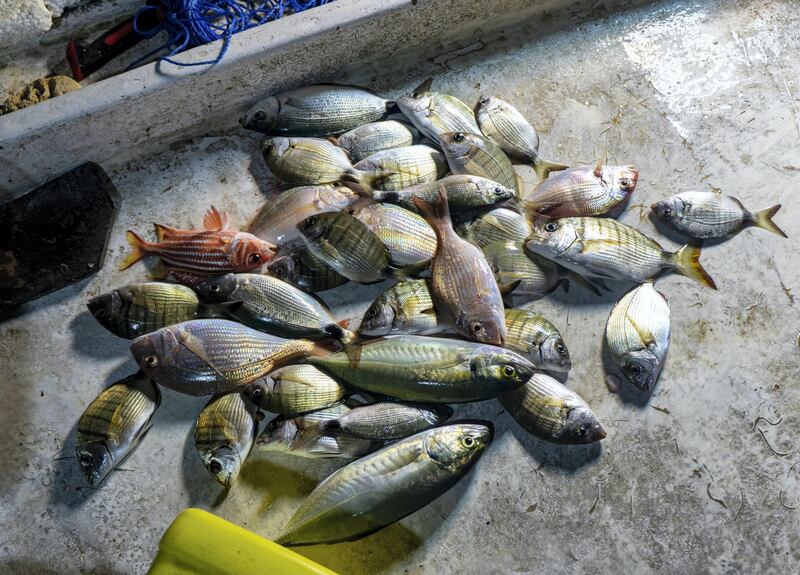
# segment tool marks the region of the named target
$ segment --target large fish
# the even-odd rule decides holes
[[[670,327],[670,309],[665,297],[654,288],[653,284],[649,282],[635,288],[623,296],[611,311],[606,328],[606,341],[611,358],[627,380],[642,391],[649,392],[653,387],[663,366],[669,345]]]
[[[208,472],[223,486],[229,489],[236,480],[240,470],[253,445],[258,421],[258,410],[252,405],[245,401],[240,393],[228,393],[211,399],[199,415],[196,422],[194,438],[197,451]]]
[[[450,169],[453,174],[469,174],[483,177],[495,181],[508,188],[513,189],[519,194],[521,190],[517,175],[511,162],[503,150],[487,138],[477,133],[468,133],[460,131],[441,134],[440,138],[441,144]]]
[[[501,404],[509,413],[526,431],[539,438],[553,443],[570,444],[584,444],[596,442],[606,437],[606,431],[584,400],[571,390],[550,376],[543,373],[536,373],[526,384],[499,397]]]
[[[165,328],[140,337],[132,342],[131,353],[142,370],[159,384],[179,392],[191,395],[211,395],[232,391],[254,380],[291,361],[313,353],[325,353],[324,349],[311,340],[301,339],[288,340],[261,332],[235,322],[222,319],[193,320]]]
[[[505,316],[509,335],[504,346],[514,351],[529,359],[537,369],[566,374],[571,369],[571,362],[568,350],[561,335],[555,326],[542,315],[532,310],[527,305],[516,309],[505,309]]]
[[[196,287],[197,291],[209,301],[220,303],[225,302],[240,302],[240,306],[230,306],[225,315],[253,328],[283,337],[294,337],[316,339],[331,337],[348,344],[355,335],[341,326],[334,318],[329,308],[317,298],[279,279],[265,275],[255,274],[227,274],[227,275],[205,280]]]
[[[320,292],[340,286],[350,281],[334,270],[304,247],[294,251],[288,255],[277,258],[268,264],[267,268],[269,275],[287,282],[305,291],[312,293]]]
[[[78,420],[75,447],[77,459],[82,473],[90,486],[95,487],[133,451],[150,427],[153,415],[160,405],[161,397],[159,390],[143,373],[137,373],[114,384],[103,391],[86,409]]]
[[[512,209],[502,207],[498,207],[470,221],[460,225],[456,228],[456,232],[465,239],[481,249],[490,243],[502,241],[523,242],[531,235],[531,226],[526,216]]]
[[[370,306],[366,311],[359,328],[359,334],[372,337],[389,335],[414,334],[428,334],[444,330],[438,319],[426,279],[408,279],[400,282],[384,291]]]
[[[398,98],[397,105],[403,113],[423,134],[436,143],[441,144],[440,135],[449,132],[481,133],[473,112],[465,103],[451,95],[430,91],[432,79],[428,79],[415,89],[411,95]]]
[[[514,352],[490,345],[460,340],[410,335],[401,335],[365,341],[328,356],[308,357],[303,362],[316,366],[338,379],[359,389],[407,401],[438,403],[466,402],[487,399],[523,383],[533,374],[533,363]]]
[[[697,281],[716,290],[714,282],[699,262],[700,247],[687,245],[676,252],[665,251],[658,243],[636,229],[612,219],[586,217],[537,222],[530,238],[525,245],[526,249],[550,259],[561,265],[579,273],[606,279],[623,280],[642,283],[668,271],[674,271]]]
[[[747,227],[756,226],[767,230],[783,237],[788,237],[771,219],[780,208],[780,204],[752,213],[736,198],[713,192],[697,192],[691,191],[677,194],[659,202],[652,204],[651,209],[660,220],[668,223],[677,230],[693,238],[706,239],[732,237]]]
[[[283,545],[298,545],[335,542],[353,539],[371,533],[404,517],[428,504],[451,488],[471,467],[491,441],[493,431],[485,424],[455,424],[425,431],[391,444],[376,452],[341,468],[318,485],[289,520],[277,542]]]
[[[392,266],[403,267],[423,263],[432,259],[437,249],[437,241],[435,233],[426,220],[416,213],[394,205],[389,204],[371,203],[364,206],[354,213],[355,217],[367,226],[381,241],[388,251]]]
[[[495,97],[482,95],[477,102],[475,115],[479,126],[483,135],[490,139],[502,149],[511,160],[532,165],[540,179],[545,179],[551,171],[565,170],[568,166],[547,161],[539,156],[539,138],[535,129],[516,108],[507,102]]]
[[[344,399],[350,392],[341,384],[314,366],[301,364],[285,366],[272,372],[267,376],[261,377],[246,385],[241,391],[256,405],[265,410],[288,417],[328,407]]]
[[[406,123],[391,120],[366,124],[353,129],[339,136],[335,141],[336,145],[348,151],[353,162],[357,162],[377,152],[389,149],[411,146],[414,140],[414,133]]]
[[[320,431],[340,430],[344,433],[358,438],[379,441],[386,441],[398,439],[409,436],[424,430],[441,424],[452,416],[453,409],[445,405],[436,405],[428,406],[421,404],[413,404],[394,402],[379,402],[373,404],[356,407],[338,417],[321,422],[319,427]]]
[[[132,231],[128,230],[126,238],[133,250],[121,263],[120,270],[126,269],[145,257],[158,255],[169,270],[199,276],[206,276],[234,272],[243,272],[255,270],[273,258],[275,251],[275,245],[260,239],[249,233],[227,230],[227,215],[212,207],[205,216],[203,230],[181,230],[161,224],[154,224],[158,242],[147,242]]]
[[[313,85],[290,90],[266,97],[255,104],[240,120],[243,127],[266,134],[304,136],[323,136],[344,132],[370,122],[375,122],[384,118],[390,111],[394,110],[394,102],[383,98],[361,88],[335,85]]]
[[[414,145],[404,147],[385,150],[377,152],[363,159],[354,165],[354,169],[361,173],[380,174],[386,174],[377,184],[378,189],[391,191],[404,189],[415,185],[434,182],[447,172],[447,163],[441,152],[429,146],[423,145]]]
[[[262,239],[280,246],[290,245],[295,242],[302,243],[296,225],[308,217],[321,213],[341,211],[352,205],[361,197],[347,187],[327,184],[295,187],[272,196],[257,213],[249,225],[248,231]]]
[[[417,206],[436,233],[438,246],[431,265],[431,291],[437,312],[461,334],[470,339],[502,346],[506,336],[502,297],[493,273],[483,253],[473,245],[459,237],[452,228],[446,194],[441,190],[436,205],[431,205],[420,199],[415,199]]]

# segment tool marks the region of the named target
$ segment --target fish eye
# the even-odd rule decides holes
[[[553,222],[548,222],[550,223],[545,224],[544,229],[548,232],[554,232],[558,229],[558,225],[557,224]]]
[[[85,453],[80,456],[80,465],[85,468],[88,468],[92,466],[94,462],[93,458],[90,454],[86,453]]]
[[[626,189],[630,186],[630,180],[626,178],[622,178],[621,180],[620,178],[619,184],[621,188]]]
[[[149,368],[154,368],[158,366],[159,362],[159,360],[157,356],[152,355],[144,358],[144,364]]]
[[[416,99],[420,98],[422,94],[420,92],[414,91],[411,95],[412,98]]]
[[[563,344],[559,343],[556,346],[556,351],[561,355],[565,355],[567,351],[566,347]]]
[[[376,307],[372,306],[367,310],[366,315],[367,319],[371,319],[375,318],[378,314],[378,311]]]
[[[589,428],[585,425],[581,425],[577,430],[577,435],[580,437],[586,437],[588,434]]]
[[[672,210],[669,208],[664,208],[662,213],[664,217],[670,217],[672,214]]]
[[[637,364],[633,364],[630,369],[632,374],[635,376],[639,376],[642,372],[642,370],[641,366]]]
[[[502,367],[502,372],[505,377],[510,378],[514,376],[516,372],[515,368],[510,365],[506,365]]]
[[[500,187],[496,187],[494,190],[494,191],[496,194],[500,194],[502,193],[502,189]]]
[[[260,386],[256,386],[250,391],[250,396],[251,400],[255,403],[259,403],[262,398],[264,393],[262,388]]]
[[[471,327],[473,333],[478,334],[482,332],[484,328],[483,328],[482,324],[475,322]]]
[[[258,111],[253,115],[253,119],[258,122],[265,120],[266,116],[266,114],[262,111]]]
[[[248,264],[255,264],[261,261],[261,255],[257,253],[253,253],[248,256],[247,260]],[[218,292],[213,292],[216,293]]]
[[[460,142],[464,141],[465,137],[464,133],[460,132],[456,132],[453,137],[454,142]]]
[[[218,460],[214,459],[212,459],[209,466],[210,471],[214,474],[219,474],[222,470],[222,465]]]
[[[316,224],[317,220],[316,216],[310,216],[306,221],[306,227],[310,227]]]
[[[464,436],[461,440],[462,445],[467,448],[470,448],[474,446],[476,442],[475,441],[471,436]]]
[[[283,267],[276,267],[273,272],[277,278],[282,278],[284,277],[286,273]]]
[[[210,292],[214,294],[218,294],[221,290],[220,286],[216,284],[211,284],[208,288]]]

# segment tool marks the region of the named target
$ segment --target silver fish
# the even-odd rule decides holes
[[[301,364],[285,366],[244,386],[242,391],[250,400],[254,404],[265,410],[287,417],[322,409],[341,401],[351,393],[344,386],[314,366]]]
[[[396,103],[405,116],[426,136],[434,142],[441,144],[440,135],[449,132],[455,132],[480,133],[473,111],[460,100],[451,95],[430,91],[432,79],[428,79],[415,89],[411,95],[398,98]]]
[[[357,162],[379,151],[407,146],[411,146],[414,140],[414,134],[407,124],[392,120],[371,123],[360,126],[341,135],[336,140],[336,145],[348,151],[353,162]]]
[[[760,227],[783,237],[788,237],[771,219],[780,208],[780,204],[752,213],[744,207],[740,200],[720,193],[691,191],[677,194],[659,202],[652,204],[651,209],[660,220],[668,223],[677,230],[693,238],[704,239],[732,237],[745,228],[753,226]]]
[[[429,146],[423,145],[413,145],[404,147],[389,149],[377,152],[361,160],[354,165],[355,170],[363,174],[383,174],[375,186],[382,190],[399,190],[419,184],[433,182],[444,175],[447,170],[447,163],[441,152]]]
[[[509,241],[517,243],[524,242],[531,235],[531,226],[526,216],[510,208],[498,207],[469,222],[460,225],[455,229],[459,235],[477,247],[482,248],[491,243],[501,241]]]
[[[517,352],[531,361],[536,368],[556,373],[568,373],[571,368],[571,360],[565,343],[557,328],[542,315],[531,309],[531,303],[518,308],[505,310],[506,325],[508,330],[508,338],[504,347]]]
[[[330,543],[358,538],[390,524],[423,507],[447,491],[468,471],[491,441],[493,432],[488,426],[477,424],[455,424],[425,431],[391,444],[376,452],[341,468],[318,485],[289,520],[277,542],[287,546],[321,543]]]
[[[628,381],[641,390],[647,392],[653,389],[663,365],[668,350],[670,331],[670,308],[665,298],[649,282],[635,288],[622,297],[611,311],[606,328],[606,340],[611,357]]]
[[[411,279],[400,282],[384,291],[365,312],[358,332],[364,336],[376,337],[394,334],[427,334],[441,331],[445,327],[440,325],[426,280],[422,279]]]
[[[480,176],[495,181],[508,188],[513,189],[518,193],[522,190],[519,179],[510,160],[502,150],[490,140],[477,133],[468,133],[459,131],[440,134],[440,142],[452,174],[470,174]]]
[[[407,266],[431,260],[436,252],[437,244],[436,235],[428,223],[419,215],[401,207],[389,204],[372,203],[364,206],[354,213],[355,217],[365,224],[383,243],[388,251],[392,265],[399,267]]]

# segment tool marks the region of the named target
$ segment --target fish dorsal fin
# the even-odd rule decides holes
[[[595,167],[594,172],[595,177],[601,177],[603,168],[606,163],[608,151],[604,150],[603,154],[598,161]]]
[[[210,359],[203,345],[202,341],[190,332],[183,330],[178,338],[179,343],[188,350],[194,354],[204,362],[216,373],[221,377],[226,377],[217,368]]]
[[[226,229],[228,224],[228,217],[226,212],[220,212],[213,205],[204,216],[203,225],[205,230],[210,231],[222,231]]]
[[[626,318],[632,326],[636,331],[644,345],[648,347],[656,344],[655,338],[651,331],[645,327],[638,324],[635,320],[630,314],[626,314]]]
[[[162,241],[166,235],[174,233],[178,231],[176,228],[167,225],[155,223],[153,224],[158,241]]]
[[[432,86],[433,78],[429,77],[413,90],[412,95],[415,94],[421,95],[430,92]]]

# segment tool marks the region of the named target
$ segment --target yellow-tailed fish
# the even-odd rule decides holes
[[[517,175],[511,162],[502,149],[489,139],[477,133],[470,133],[458,131],[445,133],[440,136],[441,144],[450,169],[453,174],[470,174],[483,177],[495,181],[508,188],[514,189],[518,194],[521,190]]]
[[[441,144],[440,135],[449,132],[455,132],[480,133],[473,111],[467,105],[457,98],[448,94],[430,91],[432,79],[428,79],[415,89],[411,95],[398,98],[397,105],[406,117],[426,136],[434,142]]]
[[[505,347],[519,353],[531,361],[536,368],[556,373],[567,374],[571,368],[571,362],[568,350],[562,336],[554,325],[542,315],[532,310],[529,305],[514,309],[506,309],[505,314],[508,336]]]
[[[364,206],[354,213],[355,217],[367,226],[381,241],[388,251],[392,266],[403,267],[428,261],[434,256],[437,246],[436,235],[428,223],[419,215],[396,205],[375,203],[371,203]]]
[[[429,289],[427,281],[423,279],[408,279],[400,282],[384,291],[371,305],[366,311],[359,328],[359,334],[372,337],[390,335],[413,334],[427,334],[442,331],[445,327],[440,325]]]
[[[361,160],[354,165],[355,170],[363,174],[387,174],[378,180],[375,187],[388,191],[399,190],[422,183],[432,183],[445,174],[447,170],[447,163],[441,152],[429,146],[423,145],[414,145],[405,147],[389,149],[377,152]],[[361,181],[369,181],[361,178]]]
[[[285,366],[244,386],[243,392],[254,404],[265,410],[285,416],[292,416],[325,408],[343,400],[351,393],[340,383],[314,366],[301,364]]]
[[[334,270],[330,266],[303,247],[295,250],[288,255],[277,258],[267,266],[267,274],[289,283],[305,291],[312,293],[320,292],[340,286],[350,281]]]
[[[348,151],[353,162],[357,162],[377,152],[390,149],[411,146],[414,140],[414,134],[410,126],[402,122],[390,120],[379,122],[371,123],[360,126],[340,135],[335,141],[336,145]]]
[[[531,232],[531,226],[526,216],[512,209],[501,207],[492,210],[480,216],[473,220],[460,225],[456,229],[457,233],[471,243],[481,248],[491,243],[501,241],[524,242],[529,236]]]

